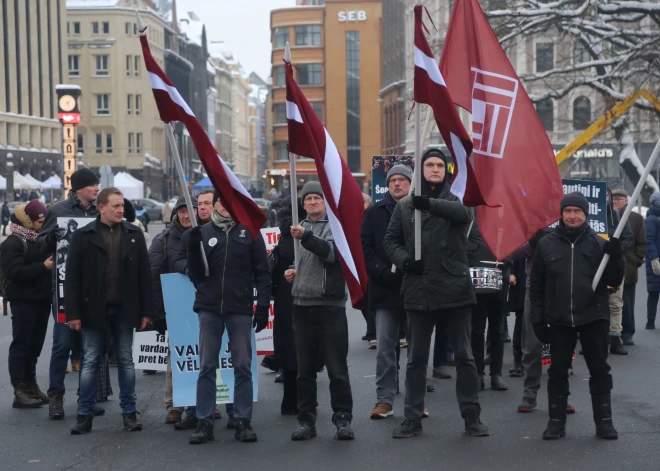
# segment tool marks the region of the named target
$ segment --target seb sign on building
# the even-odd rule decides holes
[[[367,20],[367,12],[363,10],[352,10],[348,11],[339,11],[337,15],[338,21],[343,23],[348,22],[362,22]]]

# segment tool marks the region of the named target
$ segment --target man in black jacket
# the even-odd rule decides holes
[[[67,276],[65,282],[67,324],[71,329],[82,333],[84,362],[81,369],[79,394],[80,402],[76,424],[70,431],[74,435],[88,433],[91,429],[99,382],[100,365],[103,360],[107,335],[111,335],[115,346],[120,392],[120,405],[122,412],[124,428],[130,431],[142,430],[142,426],[136,415],[135,374],[132,356],[133,329],[143,330],[151,324],[153,309],[153,296],[147,248],[144,236],[140,228],[122,220],[124,213],[124,200],[121,191],[113,187],[107,187],[98,196],[99,218],[74,233],[67,258]]]
[[[386,253],[383,243],[392,214],[398,202],[409,193],[412,177],[410,169],[404,165],[394,165],[387,174],[388,191],[382,200],[376,203],[365,212],[361,232],[361,236],[366,266],[369,277],[369,305],[375,312],[376,335],[377,339],[376,390],[377,399],[375,407],[371,414],[371,419],[383,419],[393,415],[393,404],[397,388],[398,372],[397,355],[400,327],[406,316],[400,289],[403,277],[400,271],[392,272],[392,263]]]
[[[187,232],[187,273],[197,288],[193,309],[198,314],[200,335],[199,342],[200,369],[197,384],[196,414],[199,423],[189,442],[193,444],[202,444],[214,439],[214,412],[216,400],[216,383],[220,349],[225,328],[227,329],[231,351],[235,381],[233,411],[236,429],[235,438],[243,442],[255,442],[257,437],[251,426],[253,403],[253,388],[251,367],[252,353],[252,327],[259,333],[268,323],[271,281],[265,244],[261,235],[256,240],[243,225],[235,223],[221,204],[212,212],[211,223],[193,228]],[[253,307],[253,288],[255,284],[258,294],[256,312]],[[207,273],[202,256],[207,258],[208,269]],[[204,254],[199,248],[203,242]]]
[[[611,400],[612,378],[607,360],[607,341],[610,317],[607,286],[618,286],[624,278],[624,266],[622,245],[619,239],[613,238],[606,242],[591,229],[587,221],[588,201],[581,193],[573,193],[564,197],[561,203],[561,225],[539,241],[532,266],[530,290],[531,311],[530,318],[537,338],[545,343],[550,343],[551,365],[548,371],[549,423],[543,434],[543,439],[556,439],[565,436],[566,411],[569,392],[568,372],[572,362],[572,356],[579,333],[585,358],[590,374],[589,384],[597,436],[607,439],[617,439],[618,435],[612,424]],[[595,291],[590,288],[604,254],[609,254],[610,260]]]

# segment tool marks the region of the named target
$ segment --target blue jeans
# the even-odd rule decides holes
[[[123,413],[136,412],[135,373],[132,355],[133,335],[133,325],[125,321],[119,308],[112,306],[107,306],[107,313],[108,324],[115,348],[120,392],[120,407]],[[106,334],[105,329],[86,329],[83,324],[82,332],[83,346],[83,361],[81,366],[79,396],[80,396],[79,415],[86,415],[92,414],[96,403],[99,384],[99,375],[101,364],[104,358],[106,341]]]
[[[252,317],[248,315],[234,314],[222,316],[206,311],[198,312],[200,334],[199,343],[200,370],[197,385],[196,408],[196,415],[199,421],[214,424],[214,411],[216,404],[216,389],[217,371],[219,367],[219,358],[224,330],[227,329],[231,351],[234,374],[234,393],[233,414],[236,420],[246,420],[251,421],[253,406],[253,386],[251,366],[252,354],[251,338],[252,334]]]
[[[405,318],[405,311],[396,309],[388,309],[378,308],[375,314],[376,336],[378,340],[377,344],[376,367],[376,393],[377,397],[376,402],[392,405],[397,391],[398,373],[397,349],[399,342],[399,338],[401,318]]]
[[[52,346],[49,370],[49,387],[47,394],[49,397],[57,395],[64,395],[65,391],[64,380],[69,359],[73,361],[80,360],[80,352],[72,352],[73,349],[75,336],[79,334],[71,330],[66,323],[57,323],[57,296],[55,291],[53,295],[52,314],[54,321]]]

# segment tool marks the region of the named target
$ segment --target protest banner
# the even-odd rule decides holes
[[[566,195],[575,192],[583,193],[589,204],[588,222],[591,228],[600,236],[606,239],[608,238],[607,207],[606,193],[607,187],[607,182],[583,180],[563,179],[562,181],[564,194]],[[558,222],[550,227],[557,227]]]
[[[169,353],[168,332],[162,335],[155,331],[149,331],[147,332],[134,332],[133,351],[133,360],[135,369],[162,371],[167,371],[167,366],[169,359]]]
[[[200,366],[199,351],[199,324],[197,315],[193,310],[195,294],[195,288],[187,276],[180,274],[163,274],[161,278],[164,304],[168,322],[170,355],[173,385],[173,402],[176,407],[192,406],[196,404],[196,389]],[[234,403],[234,375],[227,331],[225,330],[219,357],[219,366],[216,385],[216,404]],[[254,335],[252,335],[252,361],[251,365],[253,384],[253,397],[255,402],[258,396],[257,349]]]
[[[264,240],[266,247],[267,253],[270,254],[270,253],[279,240],[280,236],[280,231],[279,227],[270,227],[266,228],[261,228],[261,234]]]
[[[56,264],[56,273],[55,271],[57,290],[57,323],[66,323],[64,285],[66,274],[66,261],[68,254],[69,247],[73,233],[79,228],[81,228],[96,220],[93,218],[57,217],[57,227],[60,229],[66,229],[66,231],[57,244],[55,266]]]

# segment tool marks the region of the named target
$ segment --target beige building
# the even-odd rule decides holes
[[[248,78],[239,62],[233,60],[232,67],[232,103],[234,108],[232,130],[232,148],[233,162],[234,166],[233,171],[244,186],[249,189],[250,173],[250,144],[249,121],[249,96],[251,89]]]
[[[0,48],[0,173],[5,174],[7,154],[11,154],[14,169],[24,174],[28,173],[40,180],[45,180],[55,171],[61,173],[62,128],[57,118],[57,97],[55,89],[58,84],[67,83],[68,79],[62,68],[66,66],[66,59],[63,55],[62,45],[66,26],[66,10],[63,2],[56,0],[23,0],[0,2],[0,37],[2,41]]]
[[[154,179],[158,174],[158,168],[154,169],[154,158],[163,163],[165,159],[166,139],[164,125],[160,120],[144,64],[136,20],[135,8],[139,9],[141,17],[146,26],[152,54],[164,70],[164,41],[166,24],[155,12],[155,6],[150,0],[118,0],[108,1],[68,0],[66,24],[65,79],[67,83],[79,85],[82,89],[81,106],[81,123],[78,128],[78,150],[83,153],[82,161],[95,170],[102,165],[110,165],[114,172],[126,170],[143,181],[146,176],[145,192],[149,193],[146,187],[161,186]]]

